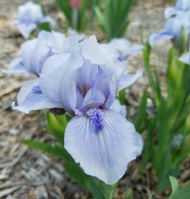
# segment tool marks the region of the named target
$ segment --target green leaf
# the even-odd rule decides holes
[[[87,184],[89,176],[85,174],[83,170],[81,169],[79,165],[74,162],[65,162],[64,165],[65,170],[71,178],[77,182],[78,183],[82,185],[87,188],[88,188],[88,185]]]
[[[179,190],[177,194],[174,194],[176,195],[171,198],[172,199],[189,199],[190,197],[190,182],[187,184]]]
[[[67,123],[67,118],[66,114],[63,116],[57,116],[57,119],[55,115],[51,113],[47,113],[47,119],[49,128],[51,132],[58,142],[63,145],[64,143],[64,136],[65,130]]]
[[[171,144],[171,140],[170,136],[171,132],[169,124],[169,113],[167,107],[166,101],[162,97],[158,110],[158,146],[155,152],[154,157],[154,167],[156,170],[158,178],[158,185],[157,189],[160,193],[161,192],[169,185],[169,181],[168,177],[170,169],[171,159],[171,150],[170,148]]]
[[[50,24],[48,22],[44,22],[39,24],[38,25],[39,29],[42,30],[49,31],[50,32],[52,30]]]
[[[146,115],[147,98],[148,97],[147,90],[145,89],[143,94],[139,108],[137,114],[135,123],[135,127],[138,133],[139,132],[140,132],[142,128],[142,124],[145,119]]]
[[[118,0],[120,1],[112,0],[105,0],[103,4],[102,3],[102,8],[101,8],[97,6],[96,5],[95,12],[97,18],[98,24],[100,28],[104,33],[105,34],[108,41],[112,39],[113,38],[118,38],[123,36],[129,23],[129,20],[127,20],[129,12],[135,0]]]
[[[157,119],[156,121],[156,117],[154,121],[151,120],[147,122],[147,132],[148,130],[145,140],[144,147],[142,157],[142,161],[141,166],[140,173],[144,173],[144,170],[148,162],[151,158],[153,154],[154,140],[154,133],[156,125]]]
[[[62,147],[58,146],[59,145],[52,146],[43,142],[36,141],[32,140],[26,140],[22,139],[21,142],[29,147],[33,149],[39,150],[43,152],[47,153],[53,156],[63,159],[64,161],[73,162],[73,160],[69,153]]]
[[[170,196],[169,195],[169,199],[189,199],[190,195],[190,182],[188,183],[180,189],[179,188],[178,182],[176,178],[174,177],[170,177],[170,180],[172,188],[172,192]]]
[[[63,12],[69,23],[70,25],[71,23],[72,18],[71,15],[71,10],[69,2],[69,0],[56,0],[57,5],[59,6],[62,12]]]
[[[103,182],[97,179],[98,178],[90,177],[89,180],[89,189],[93,196],[93,199],[112,199],[112,194],[115,187],[114,185],[107,185]]]
[[[172,188],[172,192],[170,197],[169,198],[169,199],[173,197],[179,190],[178,182],[176,178],[172,176],[169,176],[170,181]]]
[[[130,187],[129,190],[128,190],[126,195],[125,195],[124,199],[132,199],[133,191]]]
[[[124,105],[125,103],[125,89],[124,89],[120,91],[119,94],[119,100],[121,105]]]

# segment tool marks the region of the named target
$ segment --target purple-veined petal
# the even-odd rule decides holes
[[[39,80],[37,79],[28,83],[24,86],[21,89],[18,94],[17,99],[18,106],[15,106],[15,102],[12,103],[12,106],[13,110],[17,110],[21,112],[23,112],[27,114],[31,111],[34,110],[39,110],[49,108],[60,108],[62,107],[61,104],[52,100],[42,93],[40,88],[39,85]]]
[[[100,125],[90,122],[97,122],[91,119],[83,116],[75,116],[68,124],[66,128],[65,137],[65,147],[77,163],[80,163],[80,165],[87,174],[94,176],[105,182],[107,184],[114,184],[124,175],[127,168],[128,163],[136,158],[138,147],[138,139],[137,134],[134,127],[132,123],[128,122],[125,118],[118,113],[112,110],[105,110],[107,111],[102,111],[102,115],[98,117]],[[95,128],[101,129],[96,132]]]
[[[140,70],[135,73],[137,74],[132,75],[125,73],[124,73],[119,82],[118,91],[119,91],[129,86],[135,82],[138,78],[143,76],[142,70],[141,72]]]
[[[179,61],[184,63],[190,65],[190,52],[187,52],[187,53],[179,57]]]
[[[113,103],[110,108],[110,109],[115,111],[119,113],[124,117],[128,116],[127,115],[127,109],[126,105],[121,105],[118,99],[115,99]]]
[[[149,38],[149,43],[151,46],[155,46],[154,45],[157,41],[164,40],[169,40],[175,37],[173,36],[175,35],[173,35],[169,33],[163,32],[159,32],[161,33],[152,34]]]

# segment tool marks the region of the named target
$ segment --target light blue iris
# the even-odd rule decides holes
[[[169,18],[167,22],[166,23],[165,27],[163,31],[159,33],[153,34],[149,37],[149,42],[152,47],[157,41],[164,40],[174,39],[177,46],[178,48],[180,45],[180,41],[182,32],[183,30],[183,34],[187,42],[188,40],[190,32],[190,12],[186,12],[188,13],[180,13],[175,16],[176,17]],[[188,46],[188,42],[185,43],[187,43]]]
[[[18,13],[17,19],[12,23],[19,24],[19,30],[23,37],[27,39],[30,35],[31,32],[36,29],[37,25],[37,24],[41,23],[46,22],[50,23],[52,26],[55,26],[55,21],[50,17],[44,16],[43,12],[42,11],[41,6],[30,1],[26,3],[18,7],[17,15]]]
[[[109,43],[109,45],[113,47],[117,50],[119,54],[119,58],[117,58],[121,61],[126,62],[126,59],[130,56],[140,52],[144,49],[144,46],[139,44],[136,44],[132,45],[130,41],[124,38],[116,38],[112,39]]]
[[[176,15],[176,14],[190,11],[190,0],[177,0],[176,5],[175,7],[169,7],[165,9],[165,18],[167,19],[171,17],[172,16]]]
[[[74,37],[70,37],[66,38],[64,34],[55,31],[51,32],[41,31],[38,36],[37,38],[27,41],[22,44],[20,49],[21,53],[22,56],[14,59],[11,62],[8,70],[4,70],[2,71],[8,74],[19,73],[29,73],[34,74],[39,77],[43,68],[43,65],[47,58],[55,54],[57,54],[63,52],[70,52],[70,46],[72,46],[78,43],[78,42]]]
[[[20,91],[17,97],[18,106],[13,105],[13,109],[28,113],[32,110],[37,110],[47,108],[60,108],[65,109],[67,113],[73,117],[68,124],[66,128],[64,141],[66,149],[87,174],[94,176],[108,184],[114,184],[123,176],[127,168],[128,163],[133,160],[141,153],[143,145],[143,141],[141,137],[136,131],[133,124],[126,120],[125,114],[126,110],[122,111],[125,106],[121,106],[116,99],[117,92],[135,82],[143,73],[138,72],[134,75],[130,75],[125,72],[125,65],[118,60],[119,53],[108,45],[102,45],[98,44],[94,36],[77,44],[72,46],[72,51],[53,55],[46,60],[39,78],[25,85]]]

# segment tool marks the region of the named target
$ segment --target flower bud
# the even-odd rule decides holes
[[[70,7],[73,8],[80,9],[81,7],[82,0],[70,0]]]

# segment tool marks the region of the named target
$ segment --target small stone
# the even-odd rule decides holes
[[[13,136],[15,136],[20,132],[16,129],[13,129],[13,128],[9,130],[8,133]]]
[[[36,187],[38,188],[35,190],[36,199],[43,199],[41,198],[46,199],[48,198],[48,194],[46,189],[45,186],[41,185],[43,186]]]

